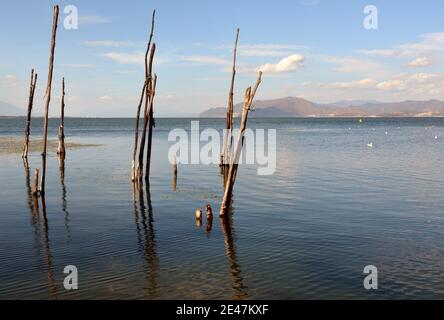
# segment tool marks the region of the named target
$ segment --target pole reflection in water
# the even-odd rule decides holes
[[[34,230],[34,238],[37,257],[40,257],[41,237],[41,231],[40,210],[37,195],[34,195],[31,188],[29,164],[27,160],[24,160],[25,178],[25,184],[27,196],[27,202],[32,216],[31,220]],[[51,299],[57,299],[57,286],[54,279],[53,260],[50,247],[49,234],[49,227],[46,212],[46,204],[44,195],[40,195],[41,204],[43,227],[44,258],[45,261],[47,272],[49,295]]]
[[[54,279],[53,260],[50,247],[49,234],[49,227],[46,213],[46,209],[45,196],[42,194],[40,198],[41,200],[42,214],[44,230],[44,239],[45,259],[47,268],[48,286],[51,299],[57,299],[57,287],[56,283]]]
[[[134,208],[136,232],[139,250],[142,254],[144,259],[145,272],[145,276],[144,299],[153,299],[159,297],[159,292],[157,280],[158,276],[159,268],[158,260],[156,254],[155,232],[153,222],[153,211],[150,192],[150,186],[147,182],[145,189],[145,194],[143,183],[140,181],[133,184],[133,192],[138,194],[139,200],[139,210],[138,210],[135,196],[133,196],[134,202]],[[145,206],[145,195],[147,203]]]
[[[61,183],[62,193],[62,210],[64,213],[64,221],[65,227],[68,237],[68,241],[72,240],[71,239],[71,234],[69,224],[70,220],[69,217],[69,213],[67,209],[67,192],[65,182],[65,158],[64,154],[60,154],[58,157],[59,161],[60,183]]]
[[[224,217],[220,217],[220,222],[224,238],[226,254],[228,260],[230,271],[230,275],[232,283],[232,287],[234,291],[234,295],[233,299],[241,300],[247,298],[246,288],[243,283],[243,279],[241,273],[240,267],[237,262],[236,252],[236,248],[234,244],[234,230],[232,227],[232,211],[230,210],[229,214]]]
[[[37,259],[40,255],[41,246],[39,241],[41,232],[40,228],[39,207],[38,200],[37,196],[33,195],[31,184],[30,174],[30,170],[28,160],[24,157],[23,161],[25,173],[25,183],[27,198],[27,204],[31,214],[31,224],[33,228],[34,232],[35,250],[36,257]]]

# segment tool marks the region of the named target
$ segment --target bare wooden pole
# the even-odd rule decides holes
[[[232,75],[230,88],[228,102],[228,108],[226,120],[226,128],[224,144],[220,157],[220,161],[221,167],[230,163],[231,147],[232,134],[233,124],[233,98],[234,86],[236,71],[236,64],[237,48],[239,33],[239,29],[238,27],[236,34],[235,42],[234,47],[233,60]]]
[[[58,141],[58,145],[57,154],[62,158],[64,158],[66,153],[65,146],[64,124],[64,120],[65,100],[65,82],[63,77],[62,80],[62,87],[61,108],[61,122],[59,128]]]
[[[37,167],[35,170],[34,177],[33,194],[34,195],[38,195],[39,192],[38,187],[39,174],[39,170]]]
[[[137,109],[136,119],[135,134],[135,138],[133,151],[132,166],[132,174],[131,172],[132,177],[132,181],[136,181],[136,167],[135,167],[137,151],[138,147],[139,124],[140,120],[140,112],[143,101],[145,94],[146,89],[147,81],[145,80],[142,90],[141,96],[139,102]]]
[[[54,6],[53,24],[51,42],[51,49],[50,53],[49,66],[48,79],[45,97],[45,113],[44,124],[43,141],[42,164],[42,169],[41,186],[40,190],[41,194],[45,193],[46,164],[47,144],[48,117],[50,100],[51,98],[51,89],[53,73],[54,55],[56,40],[57,27],[59,10],[58,4]]]
[[[173,170],[174,174],[173,183],[173,191],[176,192],[177,188],[177,172],[178,174],[177,165],[177,161],[176,156],[174,156],[173,163]]]
[[[237,173],[237,169],[244,140],[244,134],[246,127],[249,112],[255,95],[258,87],[261,82],[262,71],[259,74],[255,86],[253,90],[251,90],[251,87],[247,88],[245,95],[242,116],[240,130],[238,140],[235,151],[234,156],[231,161],[226,182],[224,195],[222,203],[220,210],[220,216],[223,217],[228,211],[230,206],[232,194]]]
[[[154,9],[152,15],[151,30],[144,59],[145,63],[145,79],[139,104],[137,110],[136,120],[135,137],[135,142],[133,150],[132,167],[132,174],[131,172],[133,182],[135,181],[139,171],[139,163],[136,167],[136,158],[138,146],[139,127],[140,117],[140,111],[144,96],[147,97],[148,85],[148,58],[149,52],[151,48],[151,44],[153,36],[155,24],[155,11]],[[144,115],[145,115],[148,105],[148,101],[145,102]]]
[[[145,102],[144,117],[144,124],[141,139],[139,151],[138,168],[138,175],[140,180],[142,179],[143,175],[144,150],[146,142],[147,131],[148,125],[150,121],[150,114],[151,96],[151,92],[153,89],[153,83],[151,75],[152,69],[152,65],[156,48],[156,43],[152,43],[148,66],[148,72],[147,81]]]
[[[150,93],[150,104],[148,112],[149,114],[148,142],[147,153],[145,176],[145,180],[148,180],[150,175],[151,152],[152,148],[153,127],[155,126],[154,118],[153,105],[156,89],[157,80],[157,76],[155,73],[154,78],[154,79]],[[151,63],[152,65],[152,60]]]
[[[149,65],[150,65],[149,61],[152,62],[152,58],[154,54],[155,48],[155,43],[151,48],[151,44],[154,32],[155,22],[155,9],[152,15],[151,30],[148,43],[145,55],[145,80],[146,84],[145,91],[145,96],[144,119],[144,124],[139,151],[139,155],[137,167],[137,175],[141,181],[143,174],[143,158],[146,139],[146,130],[148,119],[147,115],[148,105],[149,101],[148,101],[150,93],[149,92],[151,86],[151,82],[152,82],[150,69]],[[151,54],[150,58],[148,57],[151,50]]]
[[[147,78],[149,74],[148,65],[148,57],[152,40],[154,32],[155,22],[155,16],[156,10],[153,10],[152,17],[151,30],[148,43],[147,48],[145,55],[145,77]]]
[[[37,79],[37,73],[34,74],[34,69],[32,69],[31,76],[30,86],[30,90],[28,104],[27,115],[25,127],[25,142],[24,142],[22,158],[26,159],[28,157],[29,145],[30,128],[32,111],[33,103],[34,96]]]

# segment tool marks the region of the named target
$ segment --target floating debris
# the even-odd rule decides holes
[[[209,219],[213,217],[213,214],[212,209],[210,204],[207,204],[206,209],[206,218]]]
[[[196,215],[195,213],[196,219],[196,220],[200,220],[201,222],[202,218],[202,211],[199,207],[197,210],[196,208]]]

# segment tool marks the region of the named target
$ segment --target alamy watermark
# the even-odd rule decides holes
[[[176,143],[171,146],[168,153],[168,159],[172,165],[176,158],[177,164],[201,164],[208,165],[213,164],[217,165],[220,164],[220,155],[225,141],[225,137],[229,136],[226,129],[221,132],[213,128],[207,128],[201,131],[199,121],[191,121],[191,137],[185,129],[180,128],[176,128],[170,131],[168,137],[168,141]],[[242,150],[238,161],[235,161],[236,164],[258,165],[257,175],[273,175],[276,169],[276,129],[252,129],[248,128],[244,130]],[[236,150],[238,138],[240,133],[239,129],[232,130],[232,150]]]
[[[378,8],[374,5],[368,5],[364,7],[363,13],[366,15],[363,21],[363,25],[364,29],[369,30],[378,30],[379,26],[378,25]]]
[[[64,7],[63,12],[66,15],[63,22],[63,25],[66,30],[77,30],[78,28],[79,15],[77,6],[72,5],[68,5]]]
[[[378,270],[376,266],[372,265],[368,265],[364,267],[363,273],[367,275],[364,279],[363,284],[364,288],[367,290],[377,290],[378,288]]]

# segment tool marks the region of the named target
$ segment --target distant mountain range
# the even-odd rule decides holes
[[[8,103],[1,101],[0,102],[0,116],[23,116],[24,114],[24,110],[21,109]]]
[[[390,103],[386,103],[370,100],[361,100],[341,101],[329,104],[318,104],[302,98],[292,97],[269,100],[258,100],[253,103],[255,111],[251,113],[251,117],[444,117],[444,102],[436,100],[420,101],[406,101]],[[199,114],[199,117],[207,117],[211,118],[226,117],[227,107],[215,107],[207,110]],[[241,113],[242,104],[237,104],[234,108],[235,117],[239,117]]]

